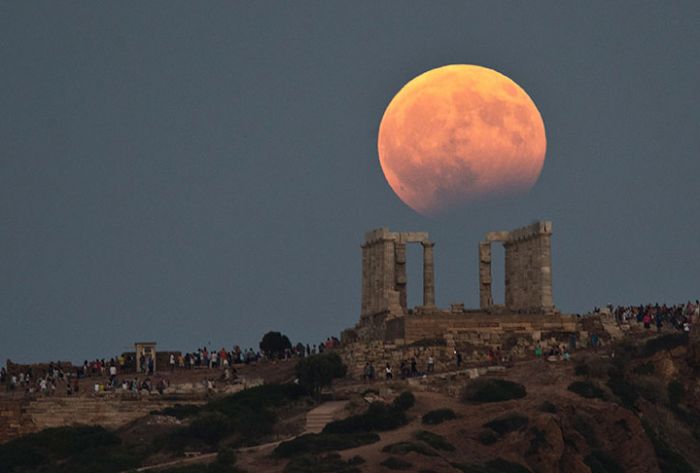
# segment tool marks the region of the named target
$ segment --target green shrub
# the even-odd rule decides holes
[[[532,436],[530,443],[526,452],[525,456],[529,456],[537,454],[543,446],[547,446],[548,445],[545,432],[537,428],[534,427],[529,429],[529,432]]]
[[[611,390],[620,400],[623,407],[630,409],[635,409],[635,401],[639,398],[639,393],[636,386],[621,377],[617,377],[608,379],[607,385]]]
[[[510,414],[495,419],[483,425],[483,427],[488,428],[492,430],[502,437],[504,435],[508,433],[523,429],[528,425],[528,418],[519,414]]]
[[[343,363],[338,353],[331,352],[321,354],[303,358],[299,361],[295,367],[295,372],[301,386],[310,394],[317,398],[320,397],[320,393],[322,388],[330,386],[334,379],[343,378],[347,372],[347,368]]]
[[[167,407],[159,411],[150,412],[155,415],[171,416],[181,420],[185,418],[194,416],[200,411],[200,407],[195,405],[188,405],[176,404],[173,406]]]
[[[360,469],[356,466],[356,463],[344,462],[338,453],[332,453],[324,456],[306,455],[299,456],[290,460],[283,471],[285,473],[360,473]]]
[[[449,451],[454,451],[455,447],[450,443],[443,436],[424,430],[420,430],[415,433],[415,438],[438,450]]]
[[[267,409],[284,406],[303,397],[306,393],[304,389],[296,384],[289,383],[287,384],[266,384],[250,388],[211,402],[202,407],[202,410],[209,411],[218,411],[230,417],[236,417],[245,411]]]
[[[358,455],[356,455],[348,459],[348,464],[353,465],[360,465],[365,463],[366,461],[364,458]]]
[[[415,405],[415,396],[409,391],[404,391],[398,396],[394,399],[391,406],[401,411],[406,411],[411,408]]]
[[[694,470],[687,462],[684,457],[670,447],[656,432],[646,419],[642,419],[642,424],[647,436],[650,440],[654,448],[659,463],[660,469],[663,473],[692,473]]]
[[[428,411],[422,418],[422,423],[428,425],[436,425],[448,420],[452,420],[457,417],[455,413],[452,409],[446,408]]]
[[[602,451],[598,450],[593,450],[589,455],[584,458],[584,463],[590,467],[592,473],[625,473],[625,471],[616,461],[613,457]]]
[[[576,431],[585,439],[587,443],[590,448],[596,448],[600,446],[600,442],[598,438],[595,430],[591,421],[586,417],[582,415],[576,415],[573,420],[573,426]]]
[[[668,383],[667,387],[667,391],[669,403],[672,407],[675,407],[683,401],[685,394],[685,390],[684,385],[679,380],[673,380]]]
[[[188,445],[197,444],[198,439],[211,445],[226,435],[235,433],[240,434],[241,441],[250,444],[271,432],[277,418],[275,410],[295,402],[305,396],[304,388],[291,384],[272,384],[253,387],[208,403],[197,410],[199,415],[190,426],[179,430],[157,441],[168,449],[178,451]]]
[[[577,381],[570,384],[567,389],[583,397],[588,398],[595,398],[604,399],[605,397],[603,391],[590,381]]]
[[[33,468],[46,463],[52,463],[78,455],[86,451],[93,451],[100,449],[105,452],[120,445],[121,441],[115,434],[97,426],[71,426],[45,429],[39,432],[20,437],[0,445],[0,465],[10,471],[22,468]]]
[[[273,454],[278,457],[289,457],[302,454],[311,453],[316,453],[354,448],[364,445],[375,443],[380,439],[378,435],[374,433],[326,433],[314,434],[312,433],[303,435],[281,443],[274,449]]]
[[[500,438],[495,432],[489,429],[487,429],[480,432],[477,437],[477,440],[484,445],[491,445],[497,442]]]
[[[542,412],[551,413],[553,414],[558,412],[558,409],[556,405],[549,401],[544,401],[541,405],[540,403],[539,410]]]
[[[655,365],[651,361],[644,363],[637,366],[633,369],[633,373],[640,375],[650,375],[654,373],[655,371]]]
[[[496,402],[522,398],[526,396],[526,390],[523,385],[502,379],[479,379],[467,385],[462,394],[462,398],[463,402],[481,403]]]
[[[672,334],[668,334],[648,340],[643,347],[640,354],[643,357],[649,357],[662,350],[671,350],[680,346],[687,345],[688,343],[688,333],[674,333]]]
[[[61,464],[61,471],[66,471],[72,473],[117,473],[133,469],[138,467],[147,455],[145,447],[132,447],[121,445],[112,445],[111,447],[103,446],[84,450],[77,454],[71,456],[64,461],[51,462],[54,465]]]
[[[413,465],[410,462],[391,456],[379,464],[385,467],[394,470],[406,470],[412,468]]]
[[[369,407],[367,413],[348,417],[348,418],[328,423],[323,429],[323,433],[351,433],[392,430],[401,426],[407,422],[406,416],[404,412],[392,406],[388,406],[381,402],[373,402]]]
[[[423,444],[412,442],[405,441],[386,445],[381,452],[395,454],[404,455],[410,452],[414,452],[423,455],[432,457],[437,456],[437,453]]]
[[[188,429],[189,435],[194,438],[199,439],[209,444],[215,444],[228,434],[231,429],[231,423],[228,417],[221,413],[217,412],[206,412],[194,419]]]
[[[595,357],[589,357],[579,361],[575,366],[574,373],[577,376],[582,376],[596,378],[605,378],[608,372],[610,364],[607,360]]]

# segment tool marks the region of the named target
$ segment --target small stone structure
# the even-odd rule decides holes
[[[153,364],[153,372],[155,372],[157,368],[156,363],[156,342],[138,342],[134,344],[135,348],[136,368],[137,372],[146,371],[148,366],[148,360],[152,358]],[[141,360],[142,356],[146,362],[146,366],[141,367]]]
[[[542,221],[511,231],[489,232],[479,246],[480,309],[488,311],[494,307],[492,292],[491,261],[491,246],[494,241],[503,243],[505,250],[505,303],[506,309],[513,312],[538,313],[553,313],[555,309],[552,300],[551,242],[552,224],[547,221]]]

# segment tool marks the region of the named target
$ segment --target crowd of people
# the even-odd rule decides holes
[[[21,393],[28,395],[39,394],[49,396],[64,394],[70,396],[80,393],[80,380],[95,379],[89,383],[90,390],[96,393],[105,392],[139,393],[156,391],[162,393],[169,385],[168,379],[155,371],[156,366],[154,357],[142,354],[137,361],[135,353],[126,353],[107,359],[85,360],[79,367],[68,363],[51,362],[47,365],[14,365],[11,373],[4,366],[0,370],[0,386],[4,386],[10,394]],[[168,370],[217,369],[220,373],[203,381],[207,391],[213,391],[215,380],[228,384],[237,380],[237,371],[234,365],[257,363],[263,358],[262,353],[251,348],[243,349],[235,345],[230,351],[223,348],[216,350],[202,347],[187,353],[173,352],[166,353],[168,364],[167,368],[159,365],[160,371]],[[330,337],[317,345],[299,344],[286,349],[277,357],[281,359],[304,358],[340,346],[340,341],[335,337]]]
[[[689,332],[693,323],[700,323],[700,301],[696,299],[695,304],[691,301],[670,306],[658,303],[635,306],[618,306],[608,305],[607,309],[615,318],[619,324],[631,324],[635,323],[641,325],[646,329],[656,328],[658,332],[665,326],[684,331]],[[595,308],[593,313],[601,313],[601,308]]]

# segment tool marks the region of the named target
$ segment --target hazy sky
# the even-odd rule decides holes
[[[581,312],[605,303],[677,302],[700,297],[700,2],[479,2],[321,1],[313,2],[234,1],[220,2],[0,2],[0,362],[107,357],[129,349],[136,340],[156,340],[161,348],[189,350],[205,344],[256,346],[265,331],[279,329],[295,341],[315,343],[356,323],[360,307],[360,246],[365,231],[382,226],[404,231],[429,231],[435,246],[437,303],[478,306],[477,243],[486,231],[515,228],[539,219],[553,220],[554,302],[564,312]],[[378,163],[376,143],[379,122],[390,99],[407,81],[430,68],[453,63],[479,64],[503,72],[524,88],[541,110],[549,145],[542,175],[532,191],[520,197],[467,207],[430,220],[403,205],[387,184]],[[421,246],[409,250],[409,304],[421,303]],[[494,263],[504,264],[501,250]]]

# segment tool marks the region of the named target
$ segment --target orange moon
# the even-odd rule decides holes
[[[538,109],[525,91],[509,78],[491,69],[474,65],[448,65],[425,72],[407,83],[390,102],[381,121],[378,138],[378,149],[381,166],[388,183],[401,200],[419,213],[429,216],[472,202],[495,196],[519,194],[530,189],[538,179],[545,159],[546,141],[544,125]]]

